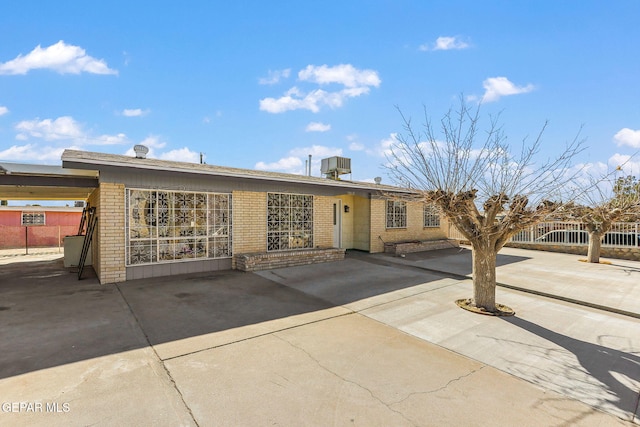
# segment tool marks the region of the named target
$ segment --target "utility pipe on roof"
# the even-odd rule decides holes
[[[308,170],[308,176],[311,176],[311,168],[312,160],[312,156],[313,155],[309,154],[309,158],[308,161],[309,165]]]

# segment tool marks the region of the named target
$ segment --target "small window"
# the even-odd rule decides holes
[[[45,225],[45,212],[22,212],[22,217],[21,221],[23,226],[40,225]]]
[[[423,226],[426,228],[440,228],[440,215],[436,207],[432,205],[424,205],[424,221]]]
[[[386,228],[407,228],[407,211],[406,202],[402,201],[387,201],[386,208]]]

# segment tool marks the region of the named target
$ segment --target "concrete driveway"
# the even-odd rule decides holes
[[[377,426],[482,425],[498,423],[513,425],[631,425],[640,418],[638,407],[640,368],[640,320],[507,289],[499,289],[499,300],[517,309],[516,318],[499,319],[472,314],[456,308],[452,300],[471,295],[470,280],[429,271],[396,259],[374,257],[355,253],[342,262],[265,271],[257,274],[233,271],[131,281],[117,285],[99,285],[93,276],[80,281],[62,267],[61,259],[43,260],[34,263],[0,262],[0,425],[286,425],[350,425]],[[530,257],[522,253],[504,264],[512,266]]]

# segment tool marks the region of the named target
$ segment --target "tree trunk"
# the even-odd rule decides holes
[[[496,263],[497,253],[493,247],[485,241],[484,244],[473,245],[472,255],[473,271],[472,269],[473,284],[474,302],[477,307],[481,307],[488,311],[492,312],[496,311],[495,297],[496,289]]]
[[[599,263],[599,261],[601,250],[601,243],[602,233],[597,231],[589,232],[589,241],[587,258],[587,262],[592,263]]]

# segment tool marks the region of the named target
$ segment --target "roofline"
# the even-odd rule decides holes
[[[81,177],[97,178],[97,172],[82,169],[64,168],[61,166],[51,165],[31,164],[6,162],[2,161],[0,164],[0,175],[27,175],[32,176],[36,175],[43,176]]]
[[[75,150],[65,150],[62,155],[63,168],[68,166],[75,167],[82,165],[88,165],[120,167],[129,167],[148,170],[169,170],[175,172],[257,180],[267,180],[292,183],[345,188],[385,192],[412,192],[403,188],[364,182],[358,182],[326,179],[324,178],[264,171],[259,171],[259,175],[252,174],[253,170],[225,167],[226,171],[219,171],[212,168],[220,166],[206,165],[201,166],[210,166],[210,168],[194,169],[202,165],[157,159],[151,159],[156,162],[163,162],[168,167],[146,163],[144,161],[149,159],[141,159],[116,155]],[[90,158],[91,153],[101,156],[113,156],[113,160]],[[192,165],[190,168],[182,165]]]

